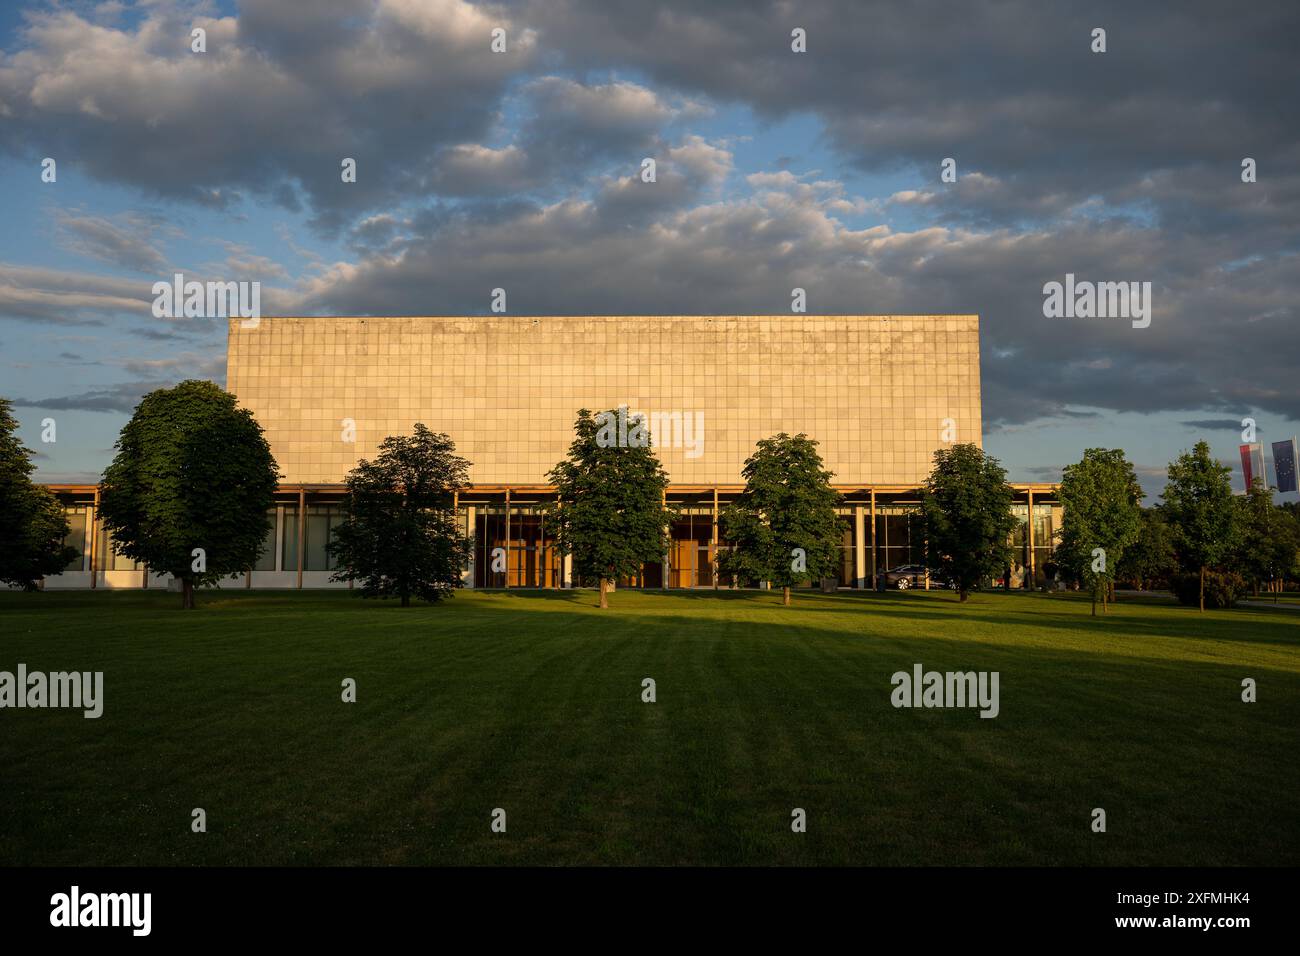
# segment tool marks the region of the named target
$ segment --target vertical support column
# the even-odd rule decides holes
[[[566,570],[565,555],[559,551],[557,542],[556,548],[558,556],[557,565],[558,580],[555,586],[560,589],[569,588],[568,577]],[[557,489],[556,498],[556,509],[557,513],[562,510],[562,501],[559,500],[559,494]],[[541,541],[544,548],[546,541],[544,533]]]
[[[511,557],[511,496],[510,489],[507,485],[505,489],[505,534],[504,547],[506,568],[505,572],[504,587],[508,589],[510,585]]]
[[[469,556],[469,565],[462,576],[462,583],[469,588],[475,587],[475,571],[477,564],[478,543],[475,531],[476,527],[476,506],[469,505],[466,512],[467,530],[471,542],[471,548]]]
[[[668,541],[668,551],[665,552],[662,564],[661,579],[661,590],[666,590],[669,586],[669,577],[670,569],[669,560],[672,549],[671,524],[670,522]],[[666,488],[661,494],[661,507],[666,508]]]
[[[718,567],[719,547],[719,493],[716,485],[713,490],[711,556],[712,582],[715,592],[719,587],[719,571]]]
[[[97,588],[98,573],[97,562],[100,515],[100,494],[98,486],[96,486],[93,499],[93,510],[91,516],[90,555],[91,589]]]
[[[453,490],[452,514],[453,518],[453,523],[458,526],[460,518],[459,507],[459,494],[458,490]],[[463,586],[464,582],[464,570],[462,567],[460,576]]]
[[[853,586],[857,589],[866,589],[866,534],[863,510],[862,505],[853,505],[854,535],[854,572],[855,578]]]
[[[565,553],[562,559],[562,573],[563,587],[568,588],[573,588],[572,571],[572,555]]]
[[[284,521],[285,508],[282,504],[276,506],[276,514],[274,568],[276,572],[283,572],[283,544],[285,520]]]
[[[300,590],[303,586],[305,534],[305,524],[306,520],[305,507],[305,489],[300,487],[298,498],[297,527],[297,545],[296,553],[297,574],[296,587]]]
[[[877,564],[876,529],[877,525],[876,514],[876,500],[874,488],[870,492],[870,534],[869,538],[871,548],[870,565],[871,575],[870,588],[875,590],[878,573]]]
[[[1028,570],[1028,580],[1026,584],[1026,589],[1033,590],[1035,575],[1034,524],[1034,514],[1033,491],[1029,488],[1028,493],[1027,548],[1028,552],[1026,566]]]

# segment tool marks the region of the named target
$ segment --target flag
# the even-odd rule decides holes
[[[1262,443],[1252,443],[1239,445],[1245,489],[1249,491],[1254,480],[1259,479],[1267,485],[1267,476],[1264,463]]]
[[[1294,436],[1293,439],[1272,443],[1272,449],[1277,490],[1281,493],[1297,491],[1297,441]]]

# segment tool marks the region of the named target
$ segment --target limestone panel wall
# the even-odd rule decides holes
[[[628,407],[658,421],[657,450],[674,484],[735,484],[756,440],[784,431],[815,437],[837,483],[915,485],[928,473],[933,451],[947,440],[981,441],[978,315],[789,316],[412,317],[267,317],[252,329],[230,320],[227,386],[263,425],[287,483],[338,483],[360,458],[373,456],[383,436],[410,432],[415,421],[453,436],[460,453],[473,462],[471,477],[476,484],[539,483],[569,447],[576,410]],[[355,442],[345,441],[345,420],[355,421]]]

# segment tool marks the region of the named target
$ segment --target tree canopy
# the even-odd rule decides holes
[[[1294,524],[1286,511],[1274,505],[1272,498],[1272,490],[1261,478],[1256,478],[1244,496],[1235,497],[1238,512],[1236,520],[1238,531],[1229,563],[1250,582],[1257,595],[1260,584],[1281,578],[1293,572],[1296,564],[1297,548]]]
[[[1185,570],[1198,572],[1200,576],[1200,609],[1204,611],[1204,580],[1206,571],[1230,554],[1235,545],[1237,508],[1230,484],[1231,469],[1211,457],[1209,446],[1205,441],[1199,441],[1191,452],[1183,454],[1168,466],[1168,481],[1163,494],[1164,504],[1163,511],[1173,530],[1180,561]]]
[[[366,598],[398,597],[405,608],[414,596],[434,604],[462,585],[462,574],[472,550],[456,519],[455,493],[468,485],[469,461],[456,455],[454,442],[445,434],[434,432],[417,422],[412,436],[388,436],[381,443],[373,461],[363,460],[347,475],[342,520],[327,547],[340,566],[331,578],[359,582],[359,593]]]
[[[11,412],[11,401],[0,398],[0,582],[27,590],[36,590],[40,578],[61,572],[77,554],[76,549],[63,545],[70,524],[58,499],[44,488],[32,482],[30,477],[35,468],[31,461],[31,452],[22,443],[17,434],[18,422]]]
[[[760,441],[741,471],[746,483],[743,493],[720,514],[721,531],[733,548],[721,555],[720,568],[745,580],[768,581],[783,589],[783,603],[790,604],[790,588],[824,577],[836,576],[840,569],[840,552],[844,527],[835,509],[841,497],[831,486],[832,473],[824,469],[816,441],[801,433],[792,437],[784,432]]]
[[[970,590],[985,578],[999,575],[1012,557],[1009,539],[1016,521],[1011,512],[1013,493],[1001,464],[972,443],[960,443],[935,451],[932,470],[921,492],[920,511],[925,529],[927,564],[931,572],[937,572],[953,584],[962,602],[966,601]]]
[[[251,569],[261,552],[270,526],[268,510],[272,508],[279,471],[260,426],[249,410],[238,407],[235,397],[209,381],[190,380],[145,394],[118,438],[116,455],[103,474],[100,487],[100,515],[119,552],[159,573],[169,573],[182,583],[182,607],[194,607],[194,589]]]
[[[575,436],[566,458],[554,466],[546,477],[557,489],[557,503],[548,513],[548,525],[554,527],[560,551],[572,556],[574,571],[586,580],[598,580],[600,608],[608,607],[607,589],[611,581],[639,574],[647,562],[662,561],[669,546],[668,527],[675,514],[663,502],[669,480],[651,446],[651,437],[644,421],[634,418],[629,440],[606,441],[610,422],[626,419],[626,411],[611,410],[593,415],[589,409],[580,409],[574,427]]]
[[[1126,550],[1138,539],[1142,529],[1140,502],[1142,492],[1131,463],[1127,461],[1122,450],[1091,448],[1085,451],[1081,461],[1064,468],[1059,494],[1064,511],[1061,538],[1056,554],[1058,561],[1093,592],[1093,615],[1100,596],[1104,611],[1108,594]]]

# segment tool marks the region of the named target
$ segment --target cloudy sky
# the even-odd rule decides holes
[[[512,314],[789,313],[791,288],[806,288],[809,313],[980,313],[986,445],[1018,480],[1052,480],[1087,447],[1124,447],[1153,496],[1163,485],[1166,462],[1201,438],[1234,467],[1243,418],[1254,418],[1265,443],[1300,432],[1300,103],[1300,5],[1294,3],[1080,3],[1026,0],[974,4],[659,0],[528,0],[494,4],[444,0],[251,0],[5,4],[0,11],[0,395],[11,397],[44,481],[93,479],[141,393],[192,376],[224,381],[224,323],[153,318],[151,284],[180,270],[190,278],[261,281],[264,314],[486,314],[491,288],[506,287]],[[1151,282],[1153,315],[1147,329],[1123,319],[1045,318],[1043,286],[1070,273],[1082,280]],[[654,189],[638,180],[644,156],[659,164]],[[40,421],[56,418],[58,441],[41,443]],[[342,158],[357,160],[357,183],[342,183]],[[192,28],[206,29],[206,53],[191,51]],[[42,182],[43,158],[56,159],[57,182]],[[807,53],[791,51],[793,29],[806,30]],[[1242,182],[1244,158],[1255,160],[1257,182]],[[506,53],[490,50],[495,28],[505,30]],[[955,160],[956,183],[941,181],[944,159]],[[1105,28],[1105,53],[1092,52],[1096,27]]]

